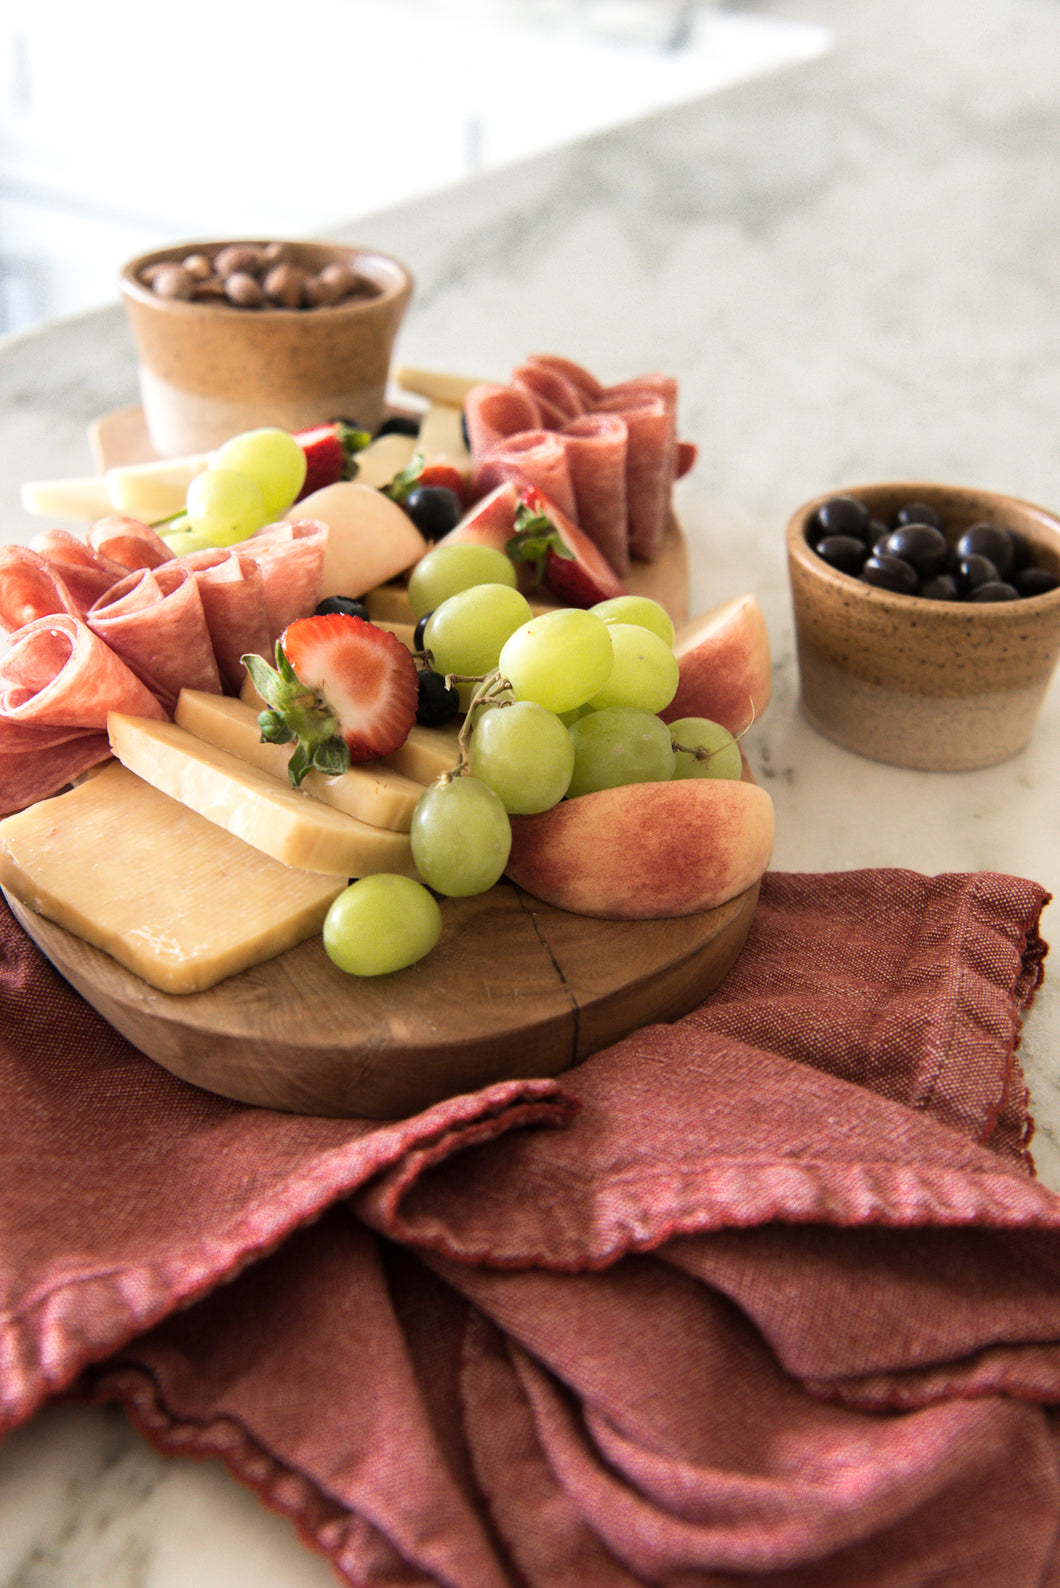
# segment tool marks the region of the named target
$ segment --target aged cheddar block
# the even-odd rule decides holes
[[[161,722],[113,712],[108,715],[108,733],[114,753],[125,766],[164,793],[287,866],[348,878],[387,871],[416,876],[408,835],[371,826],[329,806],[223,750],[199,740],[175,722]]]
[[[116,762],[109,763],[91,780],[0,821],[0,884],[31,909],[93,945],[162,992],[194,993],[289,949],[320,930],[329,905],[346,884],[344,879],[288,868],[171,799]]]
[[[206,692],[184,689],[179,696],[175,713],[176,722],[192,735],[264,771],[289,786],[288,763],[294,746],[262,742],[258,725],[259,705]],[[300,785],[305,793],[372,826],[408,833],[413,809],[422,791],[422,783],[378,761],[353,765],[347,773],[332,778],[311,771]]]

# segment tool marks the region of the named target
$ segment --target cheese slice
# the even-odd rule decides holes
[[[142,463],[114,466],[107,471],[105,481],[112,511],[121,512],[151,524],[183,511],[188,488],[193,478],[209,465],[212,454],[198,453],[179,458],[146,461]]]
[[[108,714],[108,732],[115,755],[130,770],[172,798],[289,867],[351,878],[382,871],[417,877],[408,834],[373,827],[281,782],[277,777],[196,738],[178,724],[113,712]]]
[[[294,746],[262,742],[257,720],[260,705],[203,691],[183,689],[176,704],[175,720],[186,732],[266,772],[289,788],[288,763]],[[311,771],[300,784],[305,793],[370,825],[399,832],[409,832],[413,808],[423,790],[423,784],[378,761],[353,765],[347,773],[332,778]]]
[[[52,481],[27,482],[21,486],[21,504],[27,513],[40,517],[92,521],[111,514],[114,510],[104,480],[100,478],[76,478]]]
[[[482,383],[482,377],[466,376],[451,372],[432,370],[409,365],[399,365],[394,373],[394,381],[398,388],[431,401],[461,406],[467,394],[474,386]]]
[[[26,906],[112,956],[119,963],[164,993],[184,994],[201,991],[234,974],[274,957],[320,931],[329,905],[346,884],[344,879],[288,868],[192,812],[112,760],[91,780],[0,821],[0,884]]]
[[[447,464],[457,469],[466,480],[471,477],[472,459],[464,437],[462,406],[446,402],[433,402],[421,420],[415,449],[422,454],[425,466],[433,464]]]
[[[414,628],[417,620],[408,600],[406,583],[381,583],[365,592],[364,599],[372,622],[408,624]]]
[[[417,438],[398,432],[386,432],[355,454],[356,471],[355,476],[356,483],[379,489],[389,484],[411,461],[417,449]]]

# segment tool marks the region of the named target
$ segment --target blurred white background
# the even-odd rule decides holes
[[[830,46],[826,29],[721,7],[715,0],[314,0],[311,6],[253,8],[231,0],[185,0],[172,11],[136,0],[97,0],[96,4],[6,0],[0,25],[0,332],[14,331],[116,300],[116,272],[127,257],[145,248],[194,237],[314,235],[520,158],[819,54]]]

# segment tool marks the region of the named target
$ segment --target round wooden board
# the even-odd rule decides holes
[[[199,994],[173,995],[158,991],[99,950],[5,894],[24,930],[86,1001],[143,1053],[186,1081],[235,1100],[296,1112],[378,1118],[403,1117],[444,1098],[507,1078],[554,1075],[649,1023],[679,1018],[709,994],[725,976],[744,945],[757,903],[758,885],[713,911],[676,919],[604,922],[544,905],[506,880],[479,898],[444,901],[442,940],[426,959],[402,972],[376,979],[351,979],[330,964],[318,937]],[[678,625],[687,619],[688,564],[685,538],[672,518],[660,555],[652,564],[636,564],[628,587],[662,602]],[[139,407],[108,414],[93,424],[90,439],[100,469],[152,456]]]
[[[505,882],[478,898],[445,901],[443,938],[429,957],[407,970],[377,979],[352,979],[332,966],[317,938],[197,995],[170,995],[157,991],[108,956],[4,894],[20,924],[63,976],[105,1019],[146,1055],[185,1080],[235,1100],[301,1113],[378,1118],[402,1117],[443,1099],[502,1079],[556,1074],[648,1023],[677,1019],[718,986],[744,946],[757,903],[758,885],[716,909],[683,918],[616,922],[581,917],[544,904]]]

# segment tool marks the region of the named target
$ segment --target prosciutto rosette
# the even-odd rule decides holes
[[[677,380],[654,372],[607,387],[577,362],[557,355],[533,354],[514,368],[508,383],[476,385],[465,396],[465,420],[472,461],[472,492],[478,499],[506,479],[545,491],[586,533],[621,578],[627,576],[633,558],[651,562],[659,555],[670,518],[672,486],[695,462],[695,447],[677,439]]]
[[[66,612],[36,619],[10,634],[0,656],[0,814],[7,815],[53,793],[111,754],[105,725],[110,709],[159,719],[167,715],[155,697],[110,648],[79,618]]]

